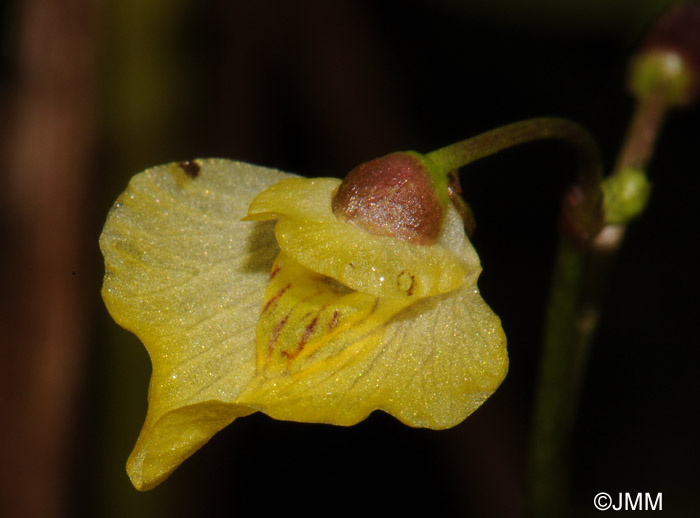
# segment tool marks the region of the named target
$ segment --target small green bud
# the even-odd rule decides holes
[[[639,98],[663,95],[670,106],[685,106],[695,101],[700,91],[700,2],[688,2],[672,8],[653,25],[648,33],[640,51],[632,61],[628,78],[631,92]]]
[[[624,224],[640,215],[645,208],[648,201],[651,189],[651,185],[643,171],[632,167],[628,167],[609,177],[603,181],[603,204],[606,224]]]
[[[666,51],[646,52],[636,57],[632,63],[632,69],[630,75],[630,87],[634,95],[638,98],[645,98],[662,93],[666,98],[668,103],[673,106],[680,106],[688,104],[693,100],[696,94],[696,81],[678,54]]]

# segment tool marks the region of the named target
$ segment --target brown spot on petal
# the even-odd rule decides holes
[[[195,179],[199,174],[200,170],[200,166],[199,162],[192,160],[194,161],[187,161],[179,162],[178,165],[190,178]]]
[[[340,317],[340,311],[336,309],[334,312],[332,317],[328,325],[329,330],[333,330],[337,325],[339,321]]]
[[[413,292],[415,284],[415,275],[409,274],[405,271],[401,271],[397,278],[397,285],[398,289],[405,292],[409,296],[411,296]]]

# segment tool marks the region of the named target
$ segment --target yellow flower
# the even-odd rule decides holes
[[[479,407],[500,384],[508,370],[505,340],[499,319],[482,300],[475,283],[482,268],[455,209],[447,208],[435,243],[424,246],[385,235],[373,235],[335,216],[330,202],[341,181],[334,179],[305,179],[270,169],[224,160],[200,160],[153,168],[135,176],[109,213],[100,242],[106,264],[103,298],[115,321],[141,338],[152,361],[148,414],[126,468],[137,490],[154,488],[217,432],[237,418],[259,410],[278,419],[352,426],[379,408],[411,426],[439,429],[454,426]]]

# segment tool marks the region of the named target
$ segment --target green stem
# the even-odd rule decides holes
[[[579,168],[576,182],[565,198],[562,227],[569,235],[562,235],[556,259],[545,326],[544,339],[531,443],[530,490],[530,508],[534,516],[562,516],[566,507],[568,459],[566,454],[575,413],[575,388],[581,376],[582,369],[578,361],[582,356],[576,348],[577,328],[581,322],[578,304],[582,287],[586,255],[581,245],[600,230],[602,217],[602,167],[597,145],[588,132],[574,122],[557,118],[539,118],[514,123],[429,153],[425,157],[436,174],[445,175],[471,162],[517,145],[535,140],[556,139],[571,145],[576,152]]]
[[[598,148],[589,133],[579,125],[565,119],[557,118],[536,118],[510,124],[428,153],[426,157],[438,171],[446,175],[452,171],[477,160],[517,145],[537,140],[554,139],[563,141],[571,145],[576,151],[578,156],[579,172],[578,184],[587,192],[597,191],[600,187],[602,171]]]
[[[600,318],[603,295],[611,274],[611,270],[625,234],[626,224],[605,226],[590,241],[585,249],[578,249],[563,235],[559,248],[548,305],[530,445],[529,499],[530,515],[538,517],[559,517],[566,516],[569,485],[568,452],[582,382],[590,348]],[[668,105],[663,96],[649,96],[639,100],[612,176],[620,175],[627,167],[645,171],[651,157]]]
[[[558,250],[552,279],[544,333],[530,444],[529,505],[532,516],[541,517],[564,516],[567,502],[568,476],[568,460],[567,451],[575,412],[571,399],[574,382],[577,378],[576,351],[573,347],[581,282],[585,261],[584,253],[567,236],[562,236]]]
[[[577,362],[580,366],[573,389],[573,397],[577,399],[580,386],[580,382],[592,341],[600,319],[602,300],[611,275],[612,269],[626,234],[627,223],[622,224],[608,224],[592,239],[588,251],[587,267],[584,273],[584,287],[580,298],[574,343],[577,354]],[[645,172],[651,159],[657,138],[666,116],[669,106],[664,96],[650,96],[645,98],[639,99],[617,159],[616,165],[611,177],[620,176],[629,167]]]
[[[618,174],[626,168],[631,167],[641,170],[645,170],[653,153],[655,143],[669,107],[666,95],[660,94],[639,99],[620,152],[613,174]]]

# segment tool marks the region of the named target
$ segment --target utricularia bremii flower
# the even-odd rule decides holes
[[[435,175],[424,156],[410,152],[392,154],[356,167],[344,181],[328,178],[309,179],[253,165],[217,159],[199,160],[156,167],[136,175],[110,211],[100,242],[106,264],[103,298],[115,321],[141,338],[149,353],[153,367],[146,420],[126,468],[135,488],[145,491],[161,482],[188,457],[236,418],[260,411],[278,419],[351,425],[365,419],[374,409],[386,411],[410,426],[443,429],[458,424],[481,405],[499,386],[507,372],[506,340],[498,318],[482,299],[476,285],[481,269],[479,259],[465,233],[463,219],[449,199],[457,195],[449,189],[447,175]]]

